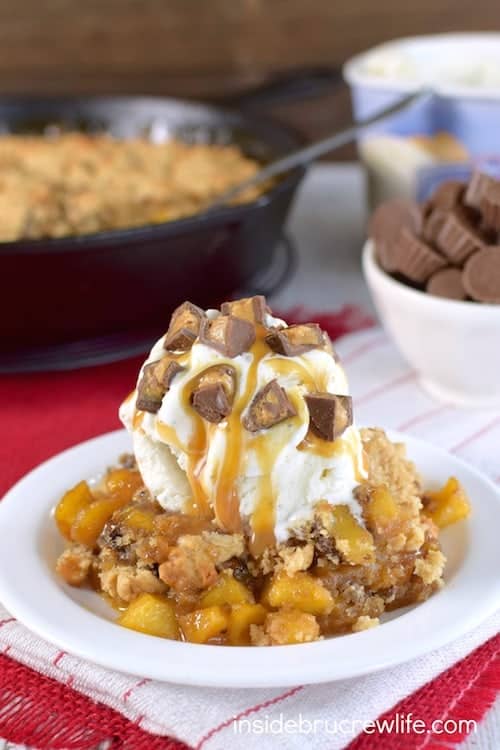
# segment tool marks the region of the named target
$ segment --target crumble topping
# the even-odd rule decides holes
[[[294,610],[283,609],[278,612],[269,613],[263,626],[252,625],[250,629],[251,643],[258,646],[279,645],[310,642],[318,639],[320,635],[319,625],[314,615]]]
[[[184,637],[195,642],[226,643],[234,645],[273,645],[308,642],[328,635],[365,630],[377,625],[383,612],[425,600],[441,586],[445,558],[439,547],[439,525],[443,519],[462,517],[468,502],[457,480],[450,480],[441,490],[424,495],[416,469],[405,457],[404,446],[393,446],[381,430],[363,430],[362,436],[370,478],[356,489],[363,517],[362,524],[341,507],[318,502],[313,521],[303,524],[287,542],[268,547],[257,556],[251,549],[247,533],[225,533],[212,518],[164,511],[144,488],[134,463],[123,459],[121,468],[109,470],[101,485],[91,491],[84,481],[68,492],[70,503],[61,502],[55,515],[61,528],[66,529],[66,507],[82,506],[71,526],[73,542],[59,557],[56,570],[71,586],[92,585],[120,608],[127,607],[120,620],[124,625],[167,637]],[[116,505],[97,535],[94,517],[108,502]],[[92,523],[93,537],[82,523],[88,515]],[[163,612],[160,626],[156,613]]]

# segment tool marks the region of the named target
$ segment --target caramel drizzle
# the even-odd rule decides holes
[[[241,417],[256,391],[259,364],[270,351],[265,341],[266,329],[258,324],[256,340],[250,350],[253,359],[248,369],[246,383],[242,392],[237,388],[234,404],[225,426],[226,442],[224,454],[217,469],[217,475],[213,497],[208,495],[200,478],[207,460],[210,440],[218,426],[207,422],[192,408],[190,399],[201,373],[196,375],[183,385],[181,394],[182,406],[192,419],[193,427],[189,442],[186,446],[180,440],[174,428],[157,420],[156,427],[159,437],[187,455],[187,476],[193,495],[190,508],[185,511],[195,515],[210,517],[214,515],[219,526],[230,532],[242,532],[242,526],[237,481],[244,471],[244,461],[249,449],[254,449],[261,471],[258,480],[258,500],[250,521],[250,549],[253,555],[261,555],[265,549],[274,545],[276,540],[274,532],[276,511],[275,496],[272,479],[273,468],[277,457],[289,439],[289,432],[283,431],[283,440],[277,440],[278,435],[276,431],[254,435],[247,434],[242,425]],[[310,391],[328,391],[328,375],[326,371],[318,373],[304,364],[285,357],[275,357],[267,361],[277,376],[297,376],[299,385],[303,385]],[[358,465],[358,456],[354,440],[339,439],[331,443],[308,433],[305,439],[297,446],[299,450],[309,450],[323,457],[339,456],[347,451],[351,454],[357,475],[361,478]],[[302,400],[293,398],[297,411],[296,421],[300,421],[304,417]],[[142,421],[143,414],[137,411],[133,422]]]
[[[258,486],[258,500],[250,521],[251,532],[249,546],[251,553],[255,556],[261,555],[265,549],[274,546],[276,541],[274,532],[276,511],[275,495],[272,480],[272,472],[277,451],[271,451],[266,436],[262,435],[255,438],[252,442],[252,446],[256,452],[261,470]]]
[[[344,454],[350,455],[355,472],[356,481],[362,482],[364,465],[360,469],[359,455],[354,436],[351,431],[348,436],[343,436],[332,442],[323,440],[309,431],[305,438],[296,448],[302,451],[310,451],[317,455],[327,458],[339,457]],[[285,359],[275,359],[268,362],[278,375],[288,375],[299,374],[302,384],[306,386],[309,392],[320,391],[328,391],[328,373],[324,371],[317,373],[309,369],[306,365]]]
[[[256,390],[258,366],[265,355],[269,353],[269,349],[265,341],[266,330],[258,324],[256,340],[250,350],[252,361],[247,374],[247,378],[244,390],[235,400],[232,411],[227,420],[226,435],[226,448],[224,456],[219,468],[214,500],[215,515],[218,522],[225,528],[231,531],[241,531],[241,520],[237,487],[237,480],[242,471],[245,452],[245,443],[244,429],[241,422],[241,416]]]

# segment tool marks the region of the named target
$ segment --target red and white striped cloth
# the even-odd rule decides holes
[[[346,723],[376,719],[386,712],[414,712],[426,721],[449,717],[480,718],[500,689],[500,612],[461,640],[406,665],[360,679],[315,686],[298,686],[285,690],[217,690],[169,685],[111,672],[71,656],[40,640],[0,608],[0,701],[0,736],[47,748],[90,748],[115,733],[124,748],[181,748],[164,736],[174,737],[199,750],[302,748],[306,744],[312,750],[345,748],[354,738],[346,734],[234,734],[234,716],[267,719],[342,720]],[[379,424],[425,438],[475,464],[496,481],[500,481],[497,446],[500,435],[500,413],[461,410],[434,402],[422,391],[415,376],[380,329],[374,328],[340,340],[337,345],[348,373],[359,424]],[[116,426],[112,410],[132,380],[136,361],[75,373],[4,379],[11,400],[3,414],[4,427],[10,427],[6,469],[13,479],[36,462],[72,443]],[[389,736],[378,733],[353,740],[352,750],[434,749],[441,747],[442,738],[432,736]],[[58,404],[47,414],[48,399],[39,394],[50,384],[53,393],[58,385]],[[127,717],[129,723],[103,706],[99,708],[73,691],[81,693]],[[446,736],[446,747],[453,747],[464,735]],[[21,662],[47,677],[28,672],[11,660]],[[29,459],[19,454],[22,444],[30,447]],[[340,331],[329,322],[322,322],[334,334]],[[146,732],[162,735],[162,739],[148,736]],[[75,430],[75,411],[80,416]]]

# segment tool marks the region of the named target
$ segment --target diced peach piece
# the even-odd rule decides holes
[[[130,603],[126,610],[120,616],[117,622],[123,626],[149,635],[176,640],[180,637],[179,629],[173,605],[163,596],[156,594],[142,593]]]
[[[348,506],[342,504],[333,506],[323,503],[321,517],[324,522],[327,518],[326,527],[333,537],[338,550],[346,561],[351,564],[365,564],[373,561],[375,556],[375,550],[373,538],[370,532],[359,524],[351,512]]]
[[[80,511],[90,505],[95,500],[89,486],[86,481],[82,481],[66,492],[61,499],[55,509],[55,517],[56,523],[60,532],[65,538],[69,540],[71,527]]]
[[[228,640],[231,645],[241,646],[250,644],[250,625],[260,625],[264,623],[267,613],[266,608],[260,604],[243,603],[234,605],[231,610],[228,631]]]
[[[203,607],[214,606],[212,605],[238,604],[249,603],[254,601],[252,594],[242,583],[236,580],[230,571],[225,571],[219,577],[214,586],[207,591],[202,598],[201,603]]]
[[[139,488],[143,486],[143,482],[140,473],[136,470],[121,468],[117,468],[109,471],[105,479],[106,488],[108,493],[121,498],[128,503],[132,498],[134,494]]]
[[[283,572],[279,572],[273,577],[264,590],[262,598],[263,603],[275,608],[286,607],[317,615],[328,614],[333,609],[334,601],[332,594],[328,591],[320,580],[305,572],[297,572],[292,577]]]
[[[97,540],[102,531],[103,527],[115,511],[124,505],[127,501],[123,499],[120,497],[106,497],[96,500],[79,512],[71,527],[70,534],[71,541],[93,548],[96,544]]]
[[[208,640],[217,636],[227,629],[229,622],[229,615],[223,607],[219,606],[211,606],[205,608],[197,609],[190,613],[179,617],[179,623],[186,640],[193,643],[206,643]]]
[[[471,508],[470,503],[464,489],[455,477],[450,477],[444,486],[440,489],[436,491],[426,493],[425,512],[434,522],[439,528],[443,528],[466,518],[470,513]]]
[[[382,486],[374,489],[370,494],[369,500],[364,510],[364,513],[367,524],[379,531],[386,529],[396,520],[399,514],[398,506],[394,499],[386,487]]]
[[[121,515],[121,521],[129,527],[137,531],[141,530],[151,534],[154,529],[154,523],[155,513],[132,506],[124,510]]]

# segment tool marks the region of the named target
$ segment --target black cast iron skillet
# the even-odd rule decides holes
[[[171,311],[187,298],[203,307],[214,306],[241,290],[270,292],[262,278],[273,262],[287,212],[305,170],[295,169],[254,202],[152,226],[67,238],[0,243],[0,371],[65,368],[115,359],[147,348],[152,340],[163,332]],[[302,140],[288,128],[255,116],[204,104],[165,98],[121,97],[99,97],[43,99],[28,97],[0,99],[0,128],[6,132],[41,132],[50,123],[69,129],[109,132],[118,137],[145,136],[162,138],[174,135],[182,140],[237,144],[249,155],[264,163],[297,148]],[[278,84],[263,92],[264,97],[274,99],[277,91],[298,88],[300,96],[309,94],[301,79]],[[312,82],[324,86],[327,74],[320,72]],[[259,100],[255,90],[249,97],[254,106]]]

